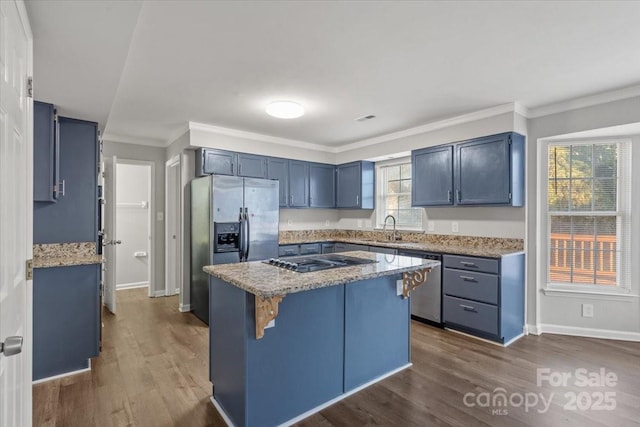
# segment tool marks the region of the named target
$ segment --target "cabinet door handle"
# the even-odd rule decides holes
[[[65,189],[66,185],[65,184],[65,180],[63,179],[59,184],[59,193],[61,196],[65,196]]]
[[[359,206],[359,195],[356,195],[356,206]]]
[[[462,310],[473,312],[477,312],[475,308],[471,306],[460,304],[460,308],[461,307],[464,309]]]
[[[472,282],[477,282],[477,281],[474,277],[468,276],[460,276],[461,279],[465,281]]]
[[[239,163],[238,168],[238,175],[242,175],[242,163]]]
[[[460,263],[466,267],[477,267],[477,265],[475,263],[471,262],[460,261]]]
[[[457,201],[460,202],[461,202],[461,192],[458,188],[457,193]]]
[[[294,196],[292,195],[290,195],[290,205],[293,205],[294,201]]]
[[[448,202],[451,203],[452,201],[452,191],[450,190],[448,190]]]

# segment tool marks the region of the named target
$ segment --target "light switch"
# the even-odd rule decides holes
[[[164,217],[164,216],[163,212],[157,212],[157,221],[163,221]]]
[[[458,233],[459,231],[459,225],[457,221],[453,221],[451,224],[451,231],[454,233]]]
[[[433,221],[428,221],[428,231],[434,231],[435,229],[435,222]]]

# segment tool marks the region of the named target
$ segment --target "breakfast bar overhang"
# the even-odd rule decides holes
[[[438,265],[438,261],[384,254],[357,251],[343,254],[375,261],[371,263],[306,273],[301,273],[260,262],[206,266],[204,270],[210,275],[210,380],[213,385],[212,400],[228,423],[238,426],[269,426],[293,423],[369,385],[410,366],[410,306],[408,297],[412,288],[421,284],[430,269]]]

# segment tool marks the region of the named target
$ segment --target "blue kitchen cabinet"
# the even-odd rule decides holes
[[[244,153],[237,153],[237,160],[238,168],[237,175],[239,176],[257,178],[267,178],[267,159],[263,156]]]
[[[309,162],[294,160],[289,160],[289,201],[288,205],[293,208],[308,207],[309,205]]]
[[[280,244],[278,253],[279,257],[293,256],[297,256],[300,255],[300,246],[296,244],[292,244],[294,245],[281,245]]]
[[[33,292],[33,380],[36,380],[88,368],[90,358],[98,356],[100,349],[100,291],[99,286],[100,264],[84,265],[34,269]]]
[[[511,132],[477,138],[452,144],[431,147],[412,151],[412,206],[449,206],[453,205],[466,206],[509,206],[520,207],[524,205],[524,136]]]
[[[313,208],[335,208],[335,166],[326,164],[314,163],[309,163],[309,183],[310,189],[309,206]]]
[[[58,187],[59,161],[59,145],[58,126],[55,107],[51,104],[34,101],[34,111],[33,116],[34,128],[33,139],[34,143],[33,152],[34,188],[33,197],[34,201],[41,202],[55,202],[58,196],[57,185]]]
[[[98,192],[97,180],[99,155],[97,135],[97,123],[63,117],[59,117],[59,121],[60,167],[60,185],[57,203],[39,202],[34,202],[33,241],[38,244],[51,243],[96,242],[99,225],[97,208]]]
[[[453,204],[454,147],[451,145],[431,147],[412,151],[412,206],[444,206]]]
[[[374,209],[375,192],[374,163],[365,161],[357,161],[336,166],[336,205],[338,208],[359,209]]]
[[[279,181],[279,207],[288,207],[289,193],[289,162],[287,159],[271,157],[267,159],[267,178],[270,179]]]
[[[524,136],[512,132],[508,132],[495,135],[484,137],[461,143],[456,145],[456,170],[455,175],[456,203],[460,205],[501,205],[524,206]]]
[[[323,254],[330,253],[334,253],[335,251],[335,244],[333,243],[321,243],[321,253]]]
[[[197,176],[202,176],[214,174],[225,175],[236,175],[237,153],[222,150],[203,148],[196,150],[196,167],[195,171]]]
[[[516,253],[497,258],[489,258],[453,255],[444,255],[442,280],[443,290],[443,321],[447,327],[506,344],[521,336],[524,328],[524,254]]]
[[[369,251],[369,247],[366,245],[355,244],[349,243],[341,243],[339,242],[334,244],[334,252],[338,252],[359,251]]]

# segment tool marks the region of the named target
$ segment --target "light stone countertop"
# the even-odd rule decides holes
[[[348,243],[407,250],[496,258],[524,252],[524,239],[450,235],[426,234],[422,232],[399,231],[398,235],[403,239],[395,241],[389,240],[390,232],[358,230],[328,230],[297,230],[281,231],[279,237],[279,245],[330,242]]]
[[[69,266],[97,264],[102,264],[102,255],[96,254],[96,242],[73,242],[73,243],[33,244],[33,268],[45,268]]]
[[[277,267],[258,261],[253,262],[213,265],[202,267],[205,272],[248,292],[266,298],[290,294],[315,289],[386,276],[438,266],[441,262],[410,257],[359,251],[339,253],[341,255],[377,260],[376,263],[358,265],[305,273],[300,273]]]

